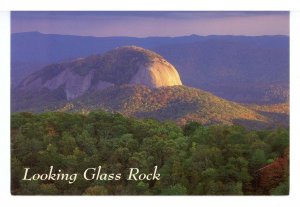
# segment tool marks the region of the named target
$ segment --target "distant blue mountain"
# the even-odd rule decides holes
[[[26,76],[48,64],[65,61],[94,54],[100,54],[120,46],[130,45],[134,45],[155,51],[160,54],[170,62],[178,69],[184,84],[190,86],[210,91],[217,95],[231,100],[248,103],[275,103],[287,101],[289,96],[289,36],[225,36],[202,36],[194,35],[178,37],[149,37],[145,38],[125,37],[95,37],[64,35],[46,34],[42,34],[38,32],[27,32],[25,33],[16,33],[11,35],[11,45],[12,85],[15,86]]]
[[[190,43],[200,41],[206,39],[205,37],[197,36],[195,35],[171,38],[173,37],[149,37],[145,38],[127,37],[100,37],[78,36],[67,35],[45,34],[37,32],[27,32],[23,33],[18,33],[12,34],[12,60],[21,62],[34,61],[53,62],[68,58],[75,58],[81,56],[89,56],[87,55],[102,53],[121,46],[128,45],[135,45],[147,48],[153,48],[158,46],[182,43]]]
[[[248,37],[218,37],[210,38],[205,41],[190,43],[163,46],[153,49],[164,57],[174,65],[175,65],[181,77],[184,84],[190,86],[206,90],[227,99],[247,103],[276,103],[288,101],[289,97],[289,42],[288,37],[278,36]]]
[[[45,34],[37,32],[27,32],[23,33],[18,33],[12,34],[12,42],[11,46],[12,52],[12,61],[27,62],[32,61],[49,62],[53,62],[68,58],[75,58],[81,56],[87,56],[93,54],[105,52],[120,46],[129,45],[135,45],[151,49],[159,46],[200,42],[211,40],[231,41],[234,43],[240,43],[238,42],[248,43],[254,46],[269,48],[287,48],[289,40],[288,36],[260,36],[256,37],[240,36],[202,36],[194,35],[178,37],[149,37],[145,38],[125,37],[100,37],[78,36],[67,35]]]

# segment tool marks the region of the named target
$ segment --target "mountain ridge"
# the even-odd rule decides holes
[[[136,45],[153,51],[160,54],[177,69],[184,84],[193,87],[206,90],[224,98],[242,103],[267,104],[272,104],[286,102],[289,98],[289,36],[219,36],[215,35],[209,36],[199,36],[195,35],[178,37],[151,37],[145,38],[123,37],[86,37],[55,35],[47,35],[39,33],[27,33],[25,34],[12,34],[12,62],[11,82],[13,88],[17,86],[21,79],[35,71],[50,64],[57,62],[63,62],[85,57],[94,54],[101,54],[114,48],[126,45]]]

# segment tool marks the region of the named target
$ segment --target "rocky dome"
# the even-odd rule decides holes
[[[158,54],[140,47],[132,46],[123,46],[100,55],[95,55],[84,58],[79,58],[70,62],[50,65],[24,79],[20,84],[19,88],[27,90],[34,90],[46,88],[50,90],[63,89],[68,100],[70,100],[82,95],[89,90],[100,90],[114,85],[133,84],[140,84],[152,88],[156,88],[166,86],[182,85],[180,77],[175,67]]]

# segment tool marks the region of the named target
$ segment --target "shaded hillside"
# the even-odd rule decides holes
[[[289,114],[289,103],[287,102],[285,103],[269,105],[247,105],[247,107],[251,107],[250,108],[255,110],[257,111],[275,113]]]
[[[228,125],[235,124],[241,124],[245,126],[256,128],[269,127],[275,126],[273,121],[270,117],[262,115],[257,111],[253,110],[234,102],[228,101],[201,90],[184,86],[160,87],[162,88],[152,89],[139,85],[124,85],[117,87],[111,87],[101,91],[97,91],[84,95],[73,101],[67,103],[63,106],[54,110],[63,111],[73,111],[86,113],[98,109],[114,112],[118,112],[128,116],[132,116],[140,118],[154,118],[160,120],[173,120],[180,124],[184,124],[190,121],[196,121],[205,125],[216,124],[224,124]],[[282,121],[279,125],[285,126],[288,124]]]
[[[249,108],[270,119],[273,120],[274,124],[280,125],[284,124],[285,127],[289,127],[289,117],[290,113],[289,104],[288,102],[285,103],[269,105],[245,105]]]
[[[262,43],[268,39],[265,37],[250,38],[220,39],[209,39],[205,41],[195,43],[179,44],[160,47],[154,50],[162,55],[174,64],[181,75],[183,81],[186,85],[206,90],[227,99],[245,103],[277,103],[286,102],[289,97],[289,52],[288,41],[286,47],[280,46],[276,44],[272,45]]]
[[[272,110],[272,112],[265,112],[257,106],[245,106],[217,97],[210,93],[197,89],[184,86],[177,86],[161,87],[154,90],[142,85],[122,85],[120,86],[114,86],[101,90],[96,90],[90,91],[71,101],[67,101],[62,88],[52,91],[45,89],[37,93],[21,93],[15,94],[15,99],[12,100],[12,107],[13,111],[30,111],[34,112],[53,111],[76,112],[87,113],[99,109],[111,112],[118,112],[127,116],[131,116],[141,118],[152,118],[160,120],[173,120],[180,124],[184,124],[191,121],[196,121],[205,125],[218,124],[223,124],[227,125],[238,124],[251,128],[272,128],[276,126],[288,126],[289,121],[287,113],[283,114],[278,114]]]

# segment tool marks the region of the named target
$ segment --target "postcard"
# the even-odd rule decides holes
[[[289,12],[281,11],[109,11],[12,11],[11,16],[11,195],[289,195]]]

